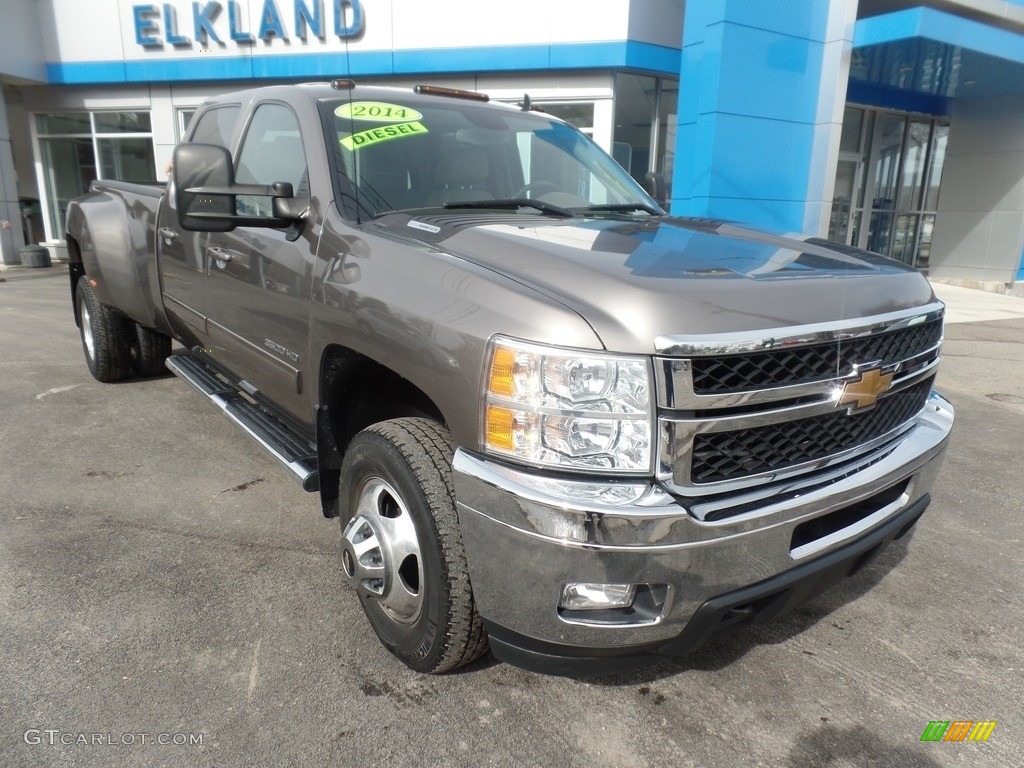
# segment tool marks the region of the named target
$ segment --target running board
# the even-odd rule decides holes
[[[216,376],[211,369],[187,353],[178,353],[167,358],[166,365],[169,370],[190,385],[224,412],[227,417],[257,442],[272,456],[282,463],[294,479],[308,492],[315,492],[319,490],[318,464],[315,452],[308,443],[281,421],[269,415],[248,400],[236,389]]]

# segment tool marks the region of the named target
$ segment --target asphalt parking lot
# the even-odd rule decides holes
[[[957,405],[957,428],[932,505],[913,536],[896,543],[863,572],[784,619],[730,638],[687,659],[658,662],[639,672],[586,681],[540,676],[486,659],[458,674],[430,678],[407,671],[377,643],[353,595],[343,588],[337,554],[338,524],[322,519],[316,497],[304,493],[209,404],[173,377],[101,385],[88,375],[71,315],[67,279],[59,269],[0,283],[0,766],[318,766],[322,765],[589,766],[1024,766],[1024,659],[1022,621],[1024,498],[1024,318],[949,324],[940,387]],[[932,720],[994,720],[999,724],[985,743],[920,742],[921,733]]]

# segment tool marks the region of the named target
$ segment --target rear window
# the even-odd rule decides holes
[[[193,143],[214,144],[230,149],[231,138],[240,113],[240,105],[228,105],[220,107],[214,107],[203,112],[196,121],[189,141]]]

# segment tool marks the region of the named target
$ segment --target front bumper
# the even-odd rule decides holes
[[[460,450],[454,463],[457,504],[477,607],[488,626],[496,656],[512,663],[558,673],[593,671],[592,660],[631,656],[652,652],[677,654],[693,652],[721,629],[780,615],[857,569],[913,525],[927,505],[952,426],[953,410],[949,403],[934,393],[910,430],[895,443],[846,468],[777,486],[773,495],[750,491],[734,495],[736,514],[711,522],[699,520],[681,503],[653,485],[620,481],[588,482],[555,479],[498,464]],[[568,581],[639,585],[637,610],[573,611],[558,608],[562,589]]]

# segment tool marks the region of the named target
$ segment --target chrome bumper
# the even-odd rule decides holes
[[[488,624],[522,640],[560,648],[573,648],[597,656],[658,648],[679,637],[700,608],[715,598],[790,572],[806,571],[855,542],[863,540],[914,509],[914,521],[928,501],[952,425],[953,407],[934,392],[910,431],[853,471],[808,476],[768,496],[754,492],[736,494],[730,501],[739,512],[714,522],[705,521],[650,482],[585,482],[552,478],[504,466],[460,450],[453,461],[457,506],[477,608]],[[559,610],[562,587],[570,581],[646,585],[647,609],[595,612]],[[839,527],[802,524],[856,506],[864,512],[851,521],[847,513],[834,516]]]

